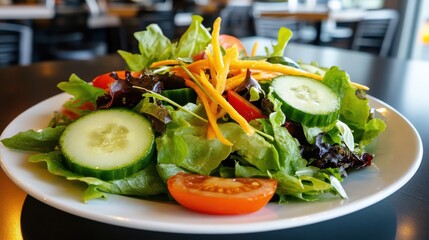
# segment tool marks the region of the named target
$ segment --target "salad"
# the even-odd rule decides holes
[[[314,201],[330,197],[348,198],[340,183],[352,172],[371,165],[374,155],[365,151],[365,146],[373,142],[386,127],[383,121],[375,117],[366,97],[367,87],[350,81],[348,74],[337,66],[325,68],[310,64],[298,63],[284,56],[284,50],[293,33],[287,28],[280,28],[277,41],[263,56],[254,56],[258,46],[256,42],[251,53],[247,53],[239,39],[220,33],[221,18],[216,19],[211,31],[202,25],[202,17],[193,15],[193,22],[176,43],[165,37],[157,24],[149,25],[146,30],[134,34],[139,44],[139,54],[118,50],[128,66],[127,70],[114,70],[96,77],[90,84],[72,73],[69,80],[58,84],[59,88],[72,96],[53,116],[45,129],[31,129],[1,140],[7,148],[36,152],[27,159],[31,162],[45,162],[49,172],[64,177],[68,180],[85,182],[88,186],[83,195],[83,201],[99,198],[107,198],[109,193],[150,199],[169,199],[195,211],[216,214],[242,214],[257,211],[269,202]]]

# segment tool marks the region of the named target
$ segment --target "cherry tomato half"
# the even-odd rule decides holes
[[[94,78],[92,82],[93,86],[106,90],[108,90],[110,86],[111,83],[115,81],[116,80],[109,75],[113,72],[109,72],[98,76]],[[118,76],[121,79],[125,79],[125,70],[120,70],[122,71],[114,71]],[[135,77],[137,77],[141,74],[137,72],[131,72],[131,74]]]
[[[70,109],[63,106],[61,109],[61,113],[68,118],[72,120],[79,118],[81,116],[82,112],[89,111],[94,111],[95,109],[95,107],[93,103],[89,102],[85,102],[80,106],[74,109]]]
[[[227,99],[228,101],[235,110],[249,122],[250,121],[259,118],[266,118],[266,117],[262,112],[261,110],[244,98],[234,91],[232,90],[228,90],[227,93]]]
[[[242,214],[251,213],[261,209],[266,205],[275,193],[277,186],[277,181],[271,179],[249,178],[224,178],[182,173],[180,173],[169,178],[167,182],[168,188],[170,193],[175,200],[183,206],[192,210],[204,213],[224,215]]]
[[[245,56],[247,56],[247,53],[245,48],[241,41],[237,38],[233,36],[225,34],[220,34],[222,35],[219,35],[219,45],[225,49],[232,47],[234,45],[236,45],[238,49],[239,53],[240,53]],[[204,50],[198,53],[193,56],[193,60],[195,61],[199,60],[204,59],[207,57],[204,51]]]
[[[235,45],[237,46],[239,52],[240,52],[245,56],[247,56],[247,53],[245,48],[242,42],[237,38],[233,36],[225,34],[221,34],[220,36],[219,34],[219,44],[225,49],[227,49]]]

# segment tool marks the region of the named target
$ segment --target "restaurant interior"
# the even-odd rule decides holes
[[[138,52],[138,45],[133,36],[134,32],[145,30],[150,23],[157,23],[167,37],[174,41],[187,29],[193,14],[201,15],[204,19],[203,24],[210,28],[216,16],[222,17],[221,33],[229,34],[244,39],[256,36],[275,40],[280,26],[286,26],[295,32],[291,42],[348,49],[366,52],[383,57],[414,58],[429,61],[429,11],[424,12],[426,1],[415,1],[393,0],[389,1],[379,0],[356,1],[350,0],[262,0],[258,1],[246,0],[226,0],[220,1],[202,0],[49,0],[0,0],[0,67],[15,65],[25,65],[36,62],[50,60],[89,59],[97,56],[115,53],[118,49],[134,52]]]

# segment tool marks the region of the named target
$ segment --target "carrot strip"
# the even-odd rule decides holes
[[[369,87],[366,86],[355,82],[351,82],[351,85],[359,89],[367,91],[369,90]]]
[[[223,63],[221,50],[219,40],[219,35],[220,29],[221,19],[222,18],[218,17],[213,24],[212,39],[211,44],[212,42],[213,59],[214,57],[215,66],[215,70],[217,71],[221,71],[224,67]]]
[[[187,69],[188,69],[192,72],[198,72],[202,69],[208,69],[210,68],[208,59],[201,59],[203,60],[199,60],[188,65],[187,64]]]
[[[226,83],[230,67],[231,62],[238,58],[239,52],[238,54],[238,49],[236,45],[235,45],[230,48],[227,49],[225,55],[223,59],[225,69],[222,71],[220,76],[218,76],[218,79],[220,79],[218,88],[220,93],[222,93],[225,91]]]
[[[169,59],[167,60],[163,60],[155,62],[150,65],[150,68],[155,68],[163,66],[172,65],[176,65],[180,64],[180,61],[178,60]]]
[[[254,134],[254,130],[244,118],[230,105],[222,95],[218,93],[214,87],[210,83],[207,79],[202,78],[198,79],[197,79],[204,88],[209,96],[211,97],[213,101],[215,101],[228,113],[230,117],[238,123],[248,135],[252,135]]]
[[[258,48],[259,47],[259,43],[260,42],[256,41],[255,42],[253,45],[251,53],[251,56],[255,56]]]
[[[245,68],[276,72],[282,73],[288,75],[293,75],[304,76],[312,78],[318,80],[322,80],[323,78],[322,76],[294,68],[289,66],[278,64],[274,64],[263,61],[255,60],[234,60],[229,67],[234,68],[247,69]]]
[[[210,135],[210,131],[213,131],[219,141],[228,146],[232,146],[234,144],[227,139],[223,136],[217,124],[217,119],[216,117],[210,109],[210,107],[208,97],[197,85],[190,81],[187,81],[186,84],[193,89],[194,89],[206,110],[206,112],[210,127],[207,134]],[[199,78],[197,74],[194,78]],[[200,81],[204,81],[203,79],[199,79]],[[205,79],[205,81],[209,81],[207,80]]]
[[[212,139],[216,138],[216,134],[211,125],[208,125],[207,132],[207,137],[208,139]]]
[[[275,72],[270,72],[262,71],[260,72],[252,73],[252,76],[255,80],[260,81],[266,80],[270,80],[280,75],[281,75],[281,73]]]
[[[212,54],[209,50],[206,50],[206,54],[208,61],[209,68],[211,79],[211,81],[212,85],[216,86],[217,82],[217,79],[215,67],[214,58]],[[197,73],[201,70],[199,70],[195,72],[197,72]]]
[[[227,79],[226,83],[225,90],[228,90],[236,88],[238,86],[245,80],[246,76],[246,72],[242,72],[238,74]]]

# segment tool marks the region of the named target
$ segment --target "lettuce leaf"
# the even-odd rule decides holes
[[[181,37],[178,42],[171,42],[163,33],[160,27],[156,24],[152,24],[147,27],[145,31],[135,32],[134,36],[138,42],[139,49],[139,53],[132,53],[118,49],[118,52],[126,62],[130,70],[135,71],[141,71],[146,68],[147,68],[154,62],[167,59],[186,58],[190,58],[197,53],[203,50],[207,46],[211,39],[211,36],[208,30],[202,24],[203,18],[195,15],[196,16],[192,16],[192,21],[188,29]]]
[[[72,106],[80,106],[85,103],[88,102],[95,104],[99,96],[101,96],[105,94],[104,90],[93,86],[80,78],[76,74],[72,74],[68,81],[61,82],[56,86],[61,90],[73,96],[75,101],[72,103]]]
[[[167,193],[167,189],[165,183],[157,174],[155,160],[144,169],[127,178],[109,181],[104,181],[100,179],[92,177],[86,177],[68,170],[63,163],[63,154],[59,151],[53,151],[48,153],[42,153],[33,155],[29,158],[29,162],[45,162],[48,170],[52,174],[64,177],[68,180],[74,181],[78,181],[86,183],[88,187],[84,193],[83,198],[85,202],[92,199],[99,198],[106,198],[108,197],[107,193],[141,197],[149,197]]]
[[[119,49],[118,53],[123,57],[131,71],[142,71],[146,67],[150,66],[153,62],[170,58],[172,50],[172,45],[169,39],[163,35],[161,28],[156,24],[150,24],[145,31],[134,32],[134,36],[138,42],[138,46],[140,54],[133,54]]]
[[[89,109],[82,106],[89,103],[96,107],[97,98],[105,94],[104,90],[93,86],[80,78],[76,75],[72,73],[68,81],[61,82],[56,86],[63,91],[73,96],[73,98],[63,104],[63,107],[67,110],[72,112],[79,116],[82,116],[92,111]]]
[[[233,147],[223,145],[218,139],[207,139],[207,123],[198,120],[190,114],[181,110],[171,111],[172,121],[167,124],[167,128],[165,134],[156,139],[158,164],[172,164],[191,172],[207,175],[211,175],[230,154],[234,153],[238,159],[263,171],[270,170],[276,170],[280,167],[277,150],[275,146],[266,141],[263,137],[257,134],[250,136],[247,135],[238,124],[231,122],[223,123],[219,123],[219,127],[224,136],[234,143]],[[195,105],[192,107],[188,106],[194,104],[187,104],[188,109],[199,111],[199,107]],[[190,121],[197,121],[200,123],[194,124]]]
[[[351,85],[349,77],[347,73],[338,67],[334,66],[327,71],[323,79],[323,83],[325,84],[335,91],[341,97],[340,108],[340,120],[346,124],[353,132],[354,140],[357,144],[365,145],[369,143],[383,131],[386,127],[385,123],[380,119],[376,120],[371,119],[369,102],[362,90],[359,90]]]
[[[284,52],[287,45],[289,41],[292,37],[293,36],[293,32],[288,28],[284,27],[281,27],[278,32],[278,35],[277,44],[273,46],[273,52],[267,55],[271,57],[276,56],[284,56]]]
[[[43,152],[48,152],[53,151],[56,147],[58,143],[59,139],[65,128],[64,126],[58,126],[54,128],[48,127],[48,128],[36,131],[31,129],[26,131],[20,132],[13,136],[9,138],[5,138],[1,140],[1,141],[5,147],[12,149],[28,151]]]
[[[190,58],[201,51],[204,50],[211,40],[211,35],[207,29],[202,24],[203,19],[201,16],[193,15],[192,17],[192,21],[186,32],[182,35],[177,45],[173,45],[173,58]]]

